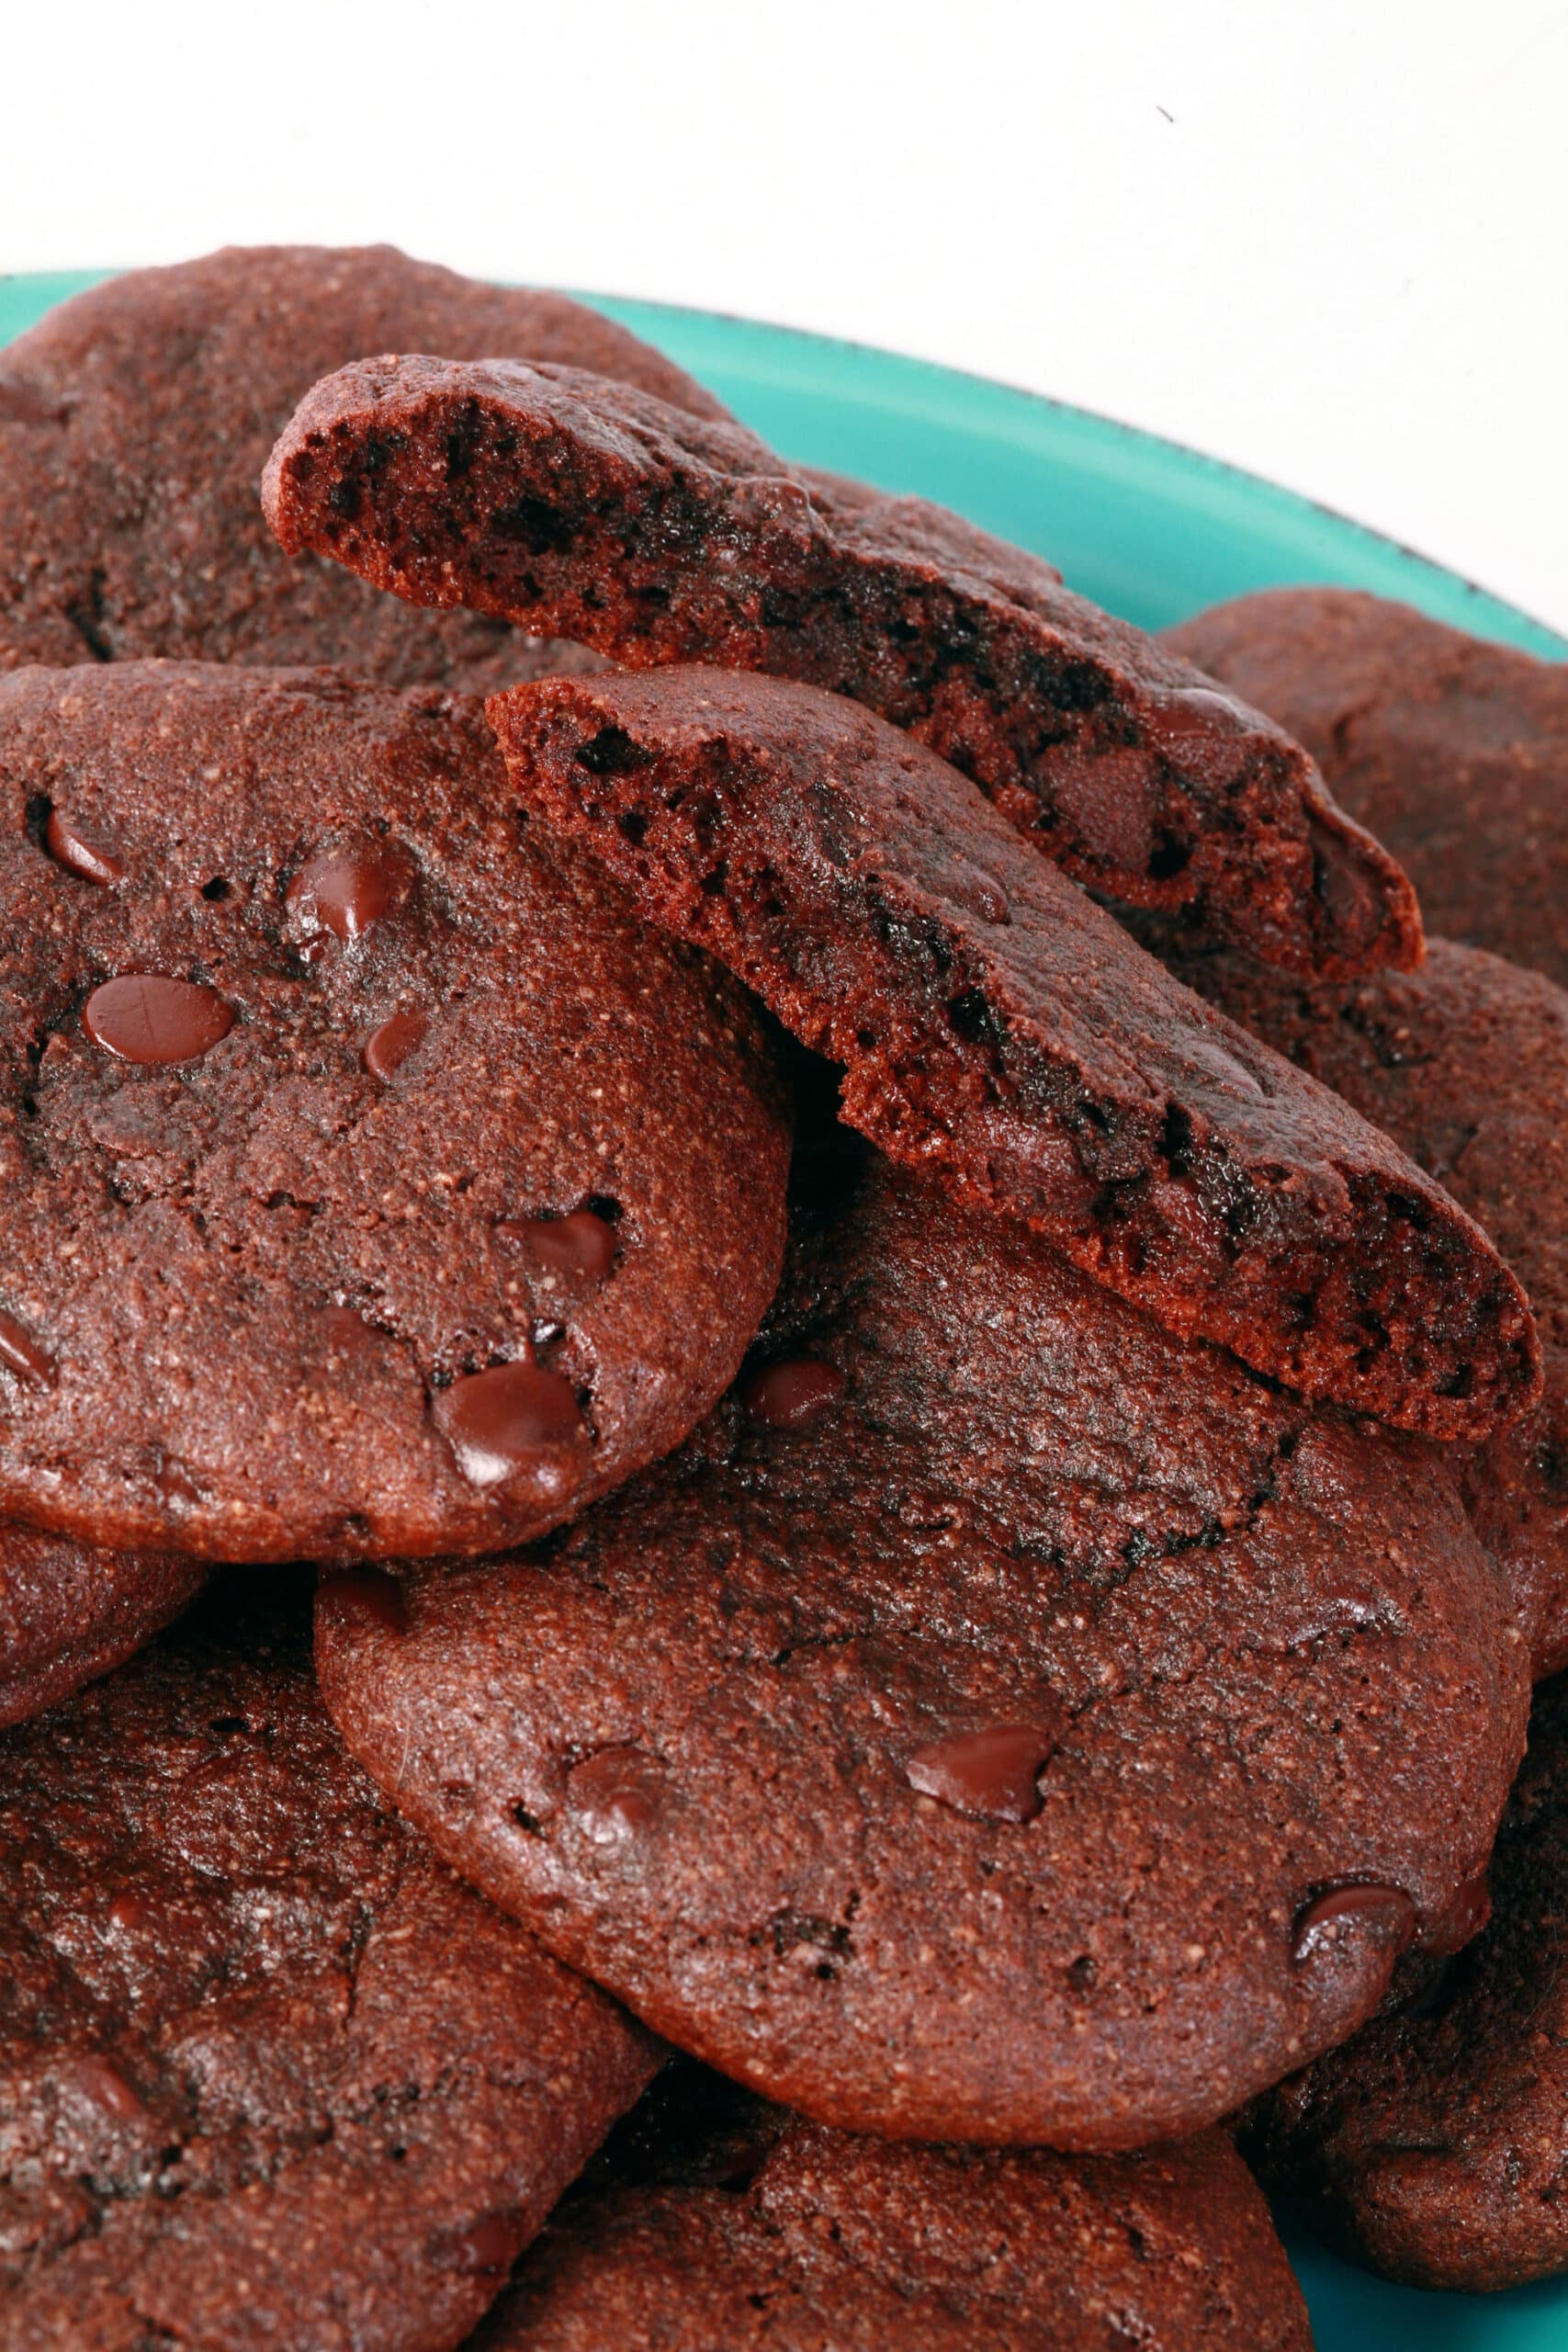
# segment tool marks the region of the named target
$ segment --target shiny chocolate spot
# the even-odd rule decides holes
[[[159,1930],[166,1916],[162,1906],[146,1896],[131,1892],[119,1894],[109,1905],[107,1916],[108,1926],[122,1934],[136,1937],[152,1935]]]
[[[57,808],[49,815],[45,837],[48,850],[56,862],[70,871],[100,885],[108,886],[123,877],[124,864],[107,851],[88,841]]]
[[[411,1621],[405,1590],[397,1578],[383,1571],[367,1568],[332,1574],[321,1580],[318,1598],[321,1608],[368,1623],[399,1637],[408,1632]]]
[[[589,1433],[571,1385],[558,1374],[519,1361],[460,1379],[436,1394],[432,1413],[468,1481],[481,1489],[500,1486],[526,1473],[544,1487],[564,1490],[577,1476],[563,1477],[562,1453],[585,1448]]]
[[[1381,1883],[1350,1883],[1324,1892],[1303,1906],[1296,1919],[1292,1945],[1292,1959],[1301,1963],[1365,1934],[1379,1944],[1403,1950],[1414,1934],[1416,1915],[1413,1900],[1402,1890]]]
[[[1487,1873],[1484,1868],[1461,1883],[1441,1914],[1433,1920],[1420,1939],[1425,1950],[1445,1957],[1460,1951],[1483,1930],[1493,1915]]]
[[[9,1314],[0,1311],[0,1365],[19,1378],[39,1385],[49,1385],[54,1379],[56,1368],[54,1359],[22,1323]]]
[[[607,1274],[615,1256],[616,1243],[614,1229],[606,1220],[586,1208],[558,1218],[538,1217],[504,1221],[497,1226],[498,1236],[525,1250],[529,1256],[550,1272],[598,1280]]]
[[[513,2209],[486,2214],[469,2225],[439,2232],[430,2242],[430,2258],[435,2267],[478,2276],[488,2276],[508,2271],[520,2248],[522,2235],[517,2211]]]
[[[364,1063],[370,1074],[386,1082],[396,1070],[423,1043],[431,1026],[429,1015],[415,1007],[393,1014],[371,1034],[364,1047]]]
[[[361,937],[391,906],[400,876],[397,866],[389,857],[372,849],[327,851],[307,861],[287,890],[285,903],[312,927],[325,929],[345,943]]]
[[[83,1023],[93,1041],[119,1058],[142,1066],[179,1063],[197,1057],[220,1042],[233,1026],[235,1009],[211,988],[152,974],[125,974],[100,986],[87,999]]]
[[[147,2111],[141,2098],[125,2076],[107,2061],[93,2053],[73,2061],[64,2072],[65,2080],[81,2099],[114,2121],[129,2123],[143,2117]]]
[[[604,1749],[572,1768],[567,1781],[568,1802],[590,1839],[598,1844],[618,1844],[647,1833],[656,1825],[662,1808],[664,1772],[659,1761],[635,1747],[624,1746]]]
[[[912,1788],[971,1816],[1019,1822],[1029,1821],[1041,1808],[1037,1780],[1056,1743],[1039,1724],[1000,1724],[928,1745],[910,1757],[905,1770]]]
[[[840,1401],[846,1387],[845,1376],[835,1366],[807,1359],[792,1359],[774,1363],[754,1376],[744,1390],[743,1402],[748,1414],[770,1428],[794,1430],[818,1419]]]

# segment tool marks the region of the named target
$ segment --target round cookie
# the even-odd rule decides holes
[[[1142,917],[1130,920],[1190,987],[1341,1095],[1390,1135],[1483,1227],[1525,1286],[1541,1335],[1545,1392],[1526,1415],[1477,1448],[1451,1455],[1476,1529],[1512,1580],[1538,1676],[1568,1665],[1568,996],[1551,980],[1481,951],[1434,939],[1422,970],[1335,986],[1286,982],[1245,956],[1185,953]]]
[[[772,1062],[750,1004],[716,969],[646,933],[613,888],[515,807],[478,707],[426,690],[401,695],[321,673],[120,664],[0,677],[0,1511],[88,1541],[243,1560],[473,1552],[539,1532],[677,1442],[730,1380],[773,1291],[782,1250],[788,1132]]]
[[[257,486],[271,444],[312,381],[348,360],[372,353],[408,350],[561,360],[624,379],[709,418],[725,413],[697,384],[626,330],[559,295],[482,285],[384,247],[293,247],[231,248],[177,266],[130,272],[74,297],[0,354],[0,672],[30,661],[55,664],[159,656],[265,663],[334,662],[388,684],[442,684],[476,691],[591,658],[471,615],[416,615],[376,595],[325,561],[286,562],[261,518]]]
[[[1416,886],[1430,929],[1456,940],[1495,952],[1568,987],[1568,668],[1455,630],[1400,604],[1340,588],[1265,591],[1212,609],[1166,633],[1166,642],[1275,718],[1313,753],[1339,802],[1397,854]]]
[[[658,2053],[629,2019],[450,1875],[343,1753],[311,1685],[303,1595],[277,1596],[264,1611],[239,1578],[225,1578],[185,1624],[72,1704],[0,1739],[0,2345],[6,2351],[141,2352],[152,2341],[197,2346],[349,2346],[364,2352],[445,2352],[470,2330],[558,2196],[651,2075]]]
[[[824,2122],[895,2136],[1116,2150],[1198,2130],[1354,2029],[1381,2001],[1402,1948],[1451,1936],[1453,1902],[1483,1864],[1523,1742],[1524,1652],[1500,1580],[1425,1447],[1304,1407],[1213,1348],[1184,1345],[1004,1222],[953,1207],[938,1185],[872,1158],[825,1183],[825,1223],[803,1233],[764,1343],[736,1392],[681,1454],[534,1553],[437,1575],[327,1582],[318,1606],[317,1662],[326,1701],[351,1747],[457,1867],[685,2050]]]
[[[1350,2043],[1282,2087],[1264,2104],[1249,2136],[1271,2176],[1311,2200],[1318,2217],[1358,2258],[1412,2285],[1465,2292],[1495,2290],[1568,2271],[1568,1677],[1556,1679],[1537,1692],[1529,1754],[1502,1825],[1490,1872],[1491,1924],[1408,2007],[1378,2018]]]
[[[112,1552],[15,1525],[0,1524],[0,1727],[17,1723],[69,1697],[88,1681],[118,1665],[179,1614],[200,1591],[209,1572],[206,1564],[176,1552]]]
[[[701,2100],[677,2067],[673,2095],[661,2079],[612,2138],[582,2188],[563,2203],[477,2336],[473,2352],[650,2352],[654,2346],[712,2352],[765,2344],[771,2352],[1311,2352],[1306,2310],[1260,2194],[1226,2138],[1212,2132],[1177,2148],[1122,2157],[1066,2157],[1042,2151],[997,2153],[881,2143],[823,2130],[771,2109],[736,2119],[710,2092],[708,2132],[666,2112],[671,2096]]]

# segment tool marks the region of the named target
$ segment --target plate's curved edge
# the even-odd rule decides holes
[[[1568,660],[1568,638],[1495,593],[1325,503],[1201,449],[1100,413],[988,377],[874,345],[757,320],[632,298],[581,291],[576,297],[625,324],[701,376],[705,342],[715,328],[732,340],[766,339],[767,375],[776,377],[778,354],[795,347],[803,388],[822,389],[811,381],[826,355],[841,369],[882,379],[864,397],[881,406],[899,393],[929,413],[960,401],[992,410],[995,426],[1015,428],[1032,417],[1061,435],[1087,435],[1127,462],[1165,474],[1172,467],[1247,506],[1264,505],[1281,526],[1326,535],[1345,542],[1357,585],[1365,584],[1368,568],[1393,568],[1396,577],[1378,594],[1398,594],[1439,619],[1553,660]],[[737,373],[732,356],[723,372]]]

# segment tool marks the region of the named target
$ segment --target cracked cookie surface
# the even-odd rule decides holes
[[[272,442],[315,378],[369,352],[409,349],[561,360],[635,380],[666,399],[711,417],[724,413],[701,387],[623,328],[560,295],[483,285],[385,247],[290,247],[230,248],[176,266],[128,273],[75,296],[0,354],[0,667],[164,657],[278,664],[331,661],[386,684],[437,684],[479,692],[545,670],[592,662],[579,647],[542,642],[480,616],[416,614],[369,593],[338,567],[312,559],[286,562],[260,515],[257,484]]]
[[[1285,733],[1151,639],[1066,590],[1050,565],[918,500],[891,498],[788,463],[739,426],[696,418],[639,390],[567,367],[457,362],[410,356],[346,366],[313,388],[279,439],[263,481],[266,514],[288,551],[325,554],[415,605],[466,607],[567,634],[632,667],[701,661],[795,679],[853,697],[920,738],[977,782],[1034,845],[1093,888],[1133,902],[1185,910],[1194,924],[1293,968],[1353,971],[1418,961],[1422,934],[1413,890],[1393,858],[1337,807],[1309,759]]]
[[[725,974],[649,933],[604,879],[519,809],[477,706],[426,690],[401,695],[318,673],[120,663],[104,670],[20,671],[0,680],[0,1511],[85,1540],[243,1560],[473,1552],[541,1531],[677,1442],[730,1380],[772,1292],[782,1250],[788,1119],[753,1012]]]
[[[308,1598],[273,1576],[261,1591],[237,1572],[130,1667],[0,1744],[0,2344],[9,2352],[257,2351],[282,2344],[331,2352],[445,2352],[470,2330],[556,2199],[651,2075],[658,2054],[639,2028],[449,1873],[343,1752],[310,1680]]]
[[[664,2346],[699,2352],[1311,2352],[1303,2301],[1258,2188],[1223,2134],[1129,2157],[1071,2157],[1038,2151],[998,2153],[880,2143],[821,2129],[738,2099],[692,2068],[673,2067],[610,2138],[579,2192],[563,2202],[479,2333],[473,2352],[649,2352]]]
[[[953,1207],[938,1185],[880,1163],[842,1131],[805,1152],[794,1265],[742,1384],[684,1451],[534,1553],[435,1575],[326,1583],[318,1604],[317,1661],[327,1702],[352,1748],[456,1866],[684,2049],[829,2124],[925,2138],[1117,2149],[1198,2129],[1355,2028],[1378,2004],[1402,1946],[1444,1935],[1453,1897],[1483,1862],[1523,1741],[1525,1658],[1499,1579],[1426,1448],[1292,1401],[1213,1347],[1181,1344],[1005,1222]]]

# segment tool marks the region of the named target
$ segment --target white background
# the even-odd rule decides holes
[[[960,5],[722,6],[715,0],[355,6],[149,6],[0,9],[0,269],[172,260],[227,240],[388,238],[472,271],[728,309],[904,348],[1081,401],[1247,464],[1373,523],[1568,629],[1568,6],[1555,0],[977,0]]]

